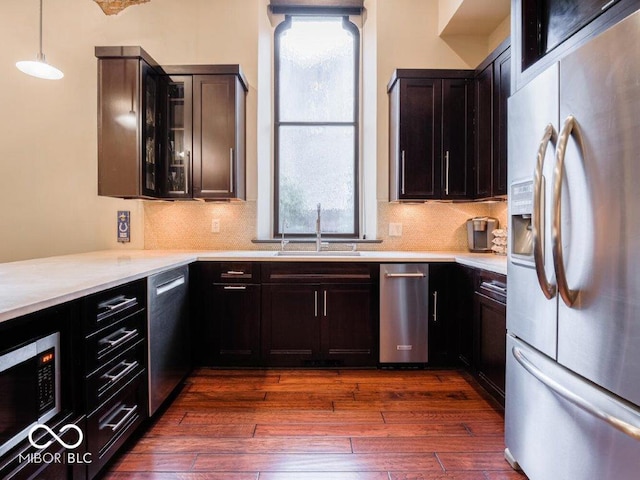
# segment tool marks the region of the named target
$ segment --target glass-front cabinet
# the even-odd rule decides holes
[[[174,198],[190,198],[192,193],[191,187],[192,183],[191,175],[192,145],[192,105],[191,98],[192,76],[169,76],[167,88],[167,122],[166,169],[166,186],[165,197]]]
[[[239,65],[194,65],[160,66],[140,47],[115,46],[94,48],[98,62],[98,194],[102,196],[149,199],[178,199],[241,200],[245,198],[245,141],[246,136],[245,113],[248,84]]]
[[[125,198],[159,198],[162,194],[161,170],[163,151],[162,139],[163,119],[160,96],[165,78],[161,69],[141,47],[96,47],[95,53],[98,58],[98,195]]]

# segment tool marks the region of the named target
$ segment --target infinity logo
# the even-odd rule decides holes
[[[57,436],[47,425],[37,424],[30,429],[28,436],[31,445],[39,449],[44,449],[51,445],[55,440],[50,440],[43,444],[36,443],[33,438],[33,434],[38,430],[42,429],[49,433],[60,445],[68,449],[73,449],[79,446],[83,440],[83,433],[79,427],[73,424],[64,425],[60,430]],[[75,430],[78,435],[78,441],[72,444],[68,444],[61,439],[60,436],[69,430]]]

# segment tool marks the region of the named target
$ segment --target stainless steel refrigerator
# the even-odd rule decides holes
[[[508,261],[506,414],[506,457],[517,463],[531,480],[628,480],[640,478],[640,53],[640,12],[636,12],[544,71],[509,99],[509,216],[510,238]]]

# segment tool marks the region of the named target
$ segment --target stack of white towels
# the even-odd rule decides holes
[[[492,245],[491,249],[495,254],[500,255],[507,255],[507,229],[496,229],[492,231],[494,237],[492,241],[493,245]]]

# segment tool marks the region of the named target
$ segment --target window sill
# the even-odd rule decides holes
[[[379,244],[384,241],[380,239],[362,239],[322,237],[322,243],[341,244]],[[296,243],[306,243],[311,244],[316,242],[315,237],[298,238],[294,237],[285,237],[285,239],[289,244]],[[251,242],[255,244],[277,244],[281,243],[281,238],[275,238],[273,239],[252,239]]]

